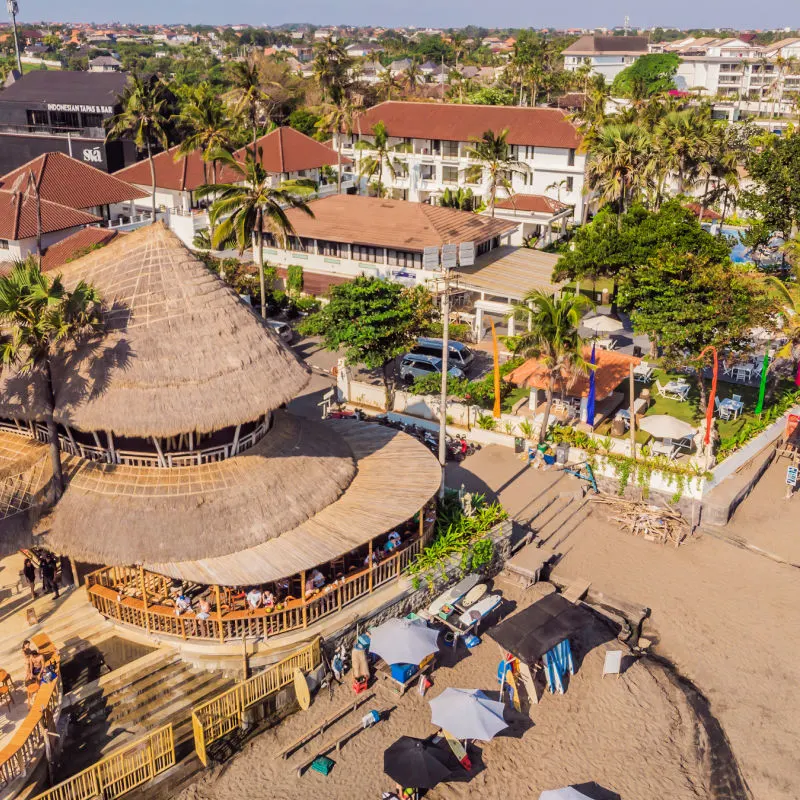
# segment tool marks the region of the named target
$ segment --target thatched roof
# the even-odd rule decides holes
[[[277,411],[272,429],[257,445],[237,456],[217,463],[169,469],[107,465],[69,458],[65,466],[69,484],[61,500],[40,526],[50,548],[85,562],[123,565],[137,562],[176,561],[216,557],[250,548],[293,529],[338,499],[357,471],[347,442],[329,426]]]
[[[0,479],[19,474],[25,471],[42,458],[48,455],[47,446],[34,439],[0,430]]]
[[[129,234],[65,266],[62,274],[68,287],[83,279],[96,286],[107,308],[106,331],[100,339],[55,358],[56,420],[86,431],[108,431],[127,436],[170,436],[192,431],[205,433],[253,420],[293,398],[307,384],[309,372],[254,311],[240,301],[233,291],[211,272],[163,225],[155,224]],[[41,388],[34,378],[6,370],[0,378],[0,417],[40,418],[43,411]]]
[[[357,461],[358,473],[341,497],[295,528],[248,549],[213,558],[166,562],[145,561],[147,569],[174,577],[203,583],[233,586],[264,582],[295,574],[338,557],[391,530],[410,518],[438,491],[442,470],[435,457],[421,444],[409,435],[376,424],[347,421],[326,422],[347,441]]]

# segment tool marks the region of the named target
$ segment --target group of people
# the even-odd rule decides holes
[[[66,556],[57,557],[53,554],[43,550],[39,556],[38,576],[42,585],[42,594],[54,593],[54,598],[59,598],[59,589],[61,585],[67,586],[73,583],[71,566]],[[37,576],[37,569],[33,562],[32,558],[25,556],[22,573],[31,593],[32,599],[36,599],[37,595],[35,587]]]
[[[52,667],[48,667],[43,656],[35,645],[30,640],[26,639],[22,645],[22,650],[26,666],[25,683],[26,687],[37,686],[55,679],[55,673]],[[28,704],[32,702],[35,692],[28,691]]]

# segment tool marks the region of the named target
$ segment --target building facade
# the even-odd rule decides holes
[[[648,38],[640,36],[612,36],[584,35],[562,52],[565,70],[576,71],[584,65],[591,67],[591,74],[602,75],[607,83],[611,83],[618,74],[631,65],[640,57],[648,53]]]
[[[445,190],[470,189],[474,195],[487,200],[490,193],[489,173],[469,154],[475,143],[488,128],[497,133],[506,130],[511,153],[524,167],[522,173],[513,175],[509,186],[499,189],[498,198],[516,194],[537,194],[562,201],[573,208],[573,220],[580,221],[584,202],[585,155],[581,150],[582,140],[576,128],[561,110],[541,108],[420,103],[388,101],[369,109],[358,118],[351,133],[334,134],[334,149],[340,140],[344,151],[355,163],[357,173],[365,158],[377,155],[369,146],[374,140],[370,133],[377,122],[383,122],[388,132],[393,169],[384,166],[381,180],[390,198],[438,205]]]

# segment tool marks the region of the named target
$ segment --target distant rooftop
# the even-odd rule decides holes
[[[0,102],[63,104],[102,106],[112,106],[116,104],[118,96],[122,93],[128,81],[128,74],[113,72],[94,72],[46,70],[33,70],[17,80],[0,93]]]

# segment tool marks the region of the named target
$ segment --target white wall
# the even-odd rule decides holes
[[[23,259],[28,256],[36,253],[36,237],[9,242],[9,249],[0,250],[0,261],[6,262]],[[42,249],[45,250],[50,246],[64,239],[83,228],[85,226],[77,226],[67,229],[43,234],[42,239]]]

